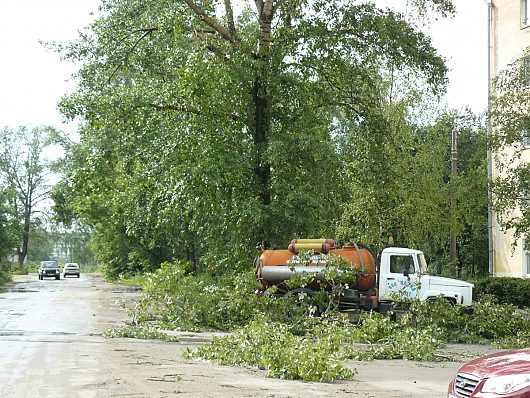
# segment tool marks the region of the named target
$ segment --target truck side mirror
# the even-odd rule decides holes
[[[410,280],[410,278],[409,276],[411,272],[411,267],[413,272],[414,271],[413,258],[412,260],[411,256],[406,256],[408,257],[404,258],[403,267],[404,270],[402,274]]]
[[[410,265],[411,267],[410,261],[407,261],[404,266],[404,270],[403,274],[409,281],[410,279]]]

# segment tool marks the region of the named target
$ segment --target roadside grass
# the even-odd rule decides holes
[[[130,325],[123,325],[118,327],[110,329],[103,334],[104,337],[113,338],[131,338],[149,340],[160,340],[164,341],[177,342],[179,341],[178,337],[165,333],[157,328],[151,325],[144,325],[140,326]]]
[[[95,273],[99,273],[100,271],[100,270],[99,266],[95,265],[81,265],[80,263],[80,267],[81,273],[90,274]],[[61,266],[64,267],[64,264]]]
[[[39,264],[39,262],[32,261],[28,261],[20,265],[18,262],[11,263],[10,269],[11,275],[27,275],[30,273],[34,273],[38,272]]]
[[[142,286],[146,279],[146,276],[142,274],[138,273],[134,275],[127,275],[129,276],[121,275],[116,279],[112,279],[111,282],[123,285],[131,286],[135,286],[139,287]]]

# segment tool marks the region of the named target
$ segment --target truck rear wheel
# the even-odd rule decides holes
[[[318,317],[322,314],[323,310],[320,306],[315,298],[316,293],[314,290],[306,288],[301,288],[297,289],[294,289],[288,292],[285,297],[293,299],[296,304],[300,306],[305,308],[305,314],[309,316]]]

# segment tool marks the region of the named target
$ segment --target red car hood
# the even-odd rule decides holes
[[[477,376],[481,379],[487,377],[507,375],[507,374],[530,373],[530,349],[517,350],[505,351],[476,359],[469,362],[460,368],[459,372],[469,373]]]

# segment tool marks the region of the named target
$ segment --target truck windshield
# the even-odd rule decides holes
[[[423,274],[427,274],[428,272],[427,262],[426,261],[423,253],[419,253],[418,256],[418,260],[420,268],[420,272]]]

